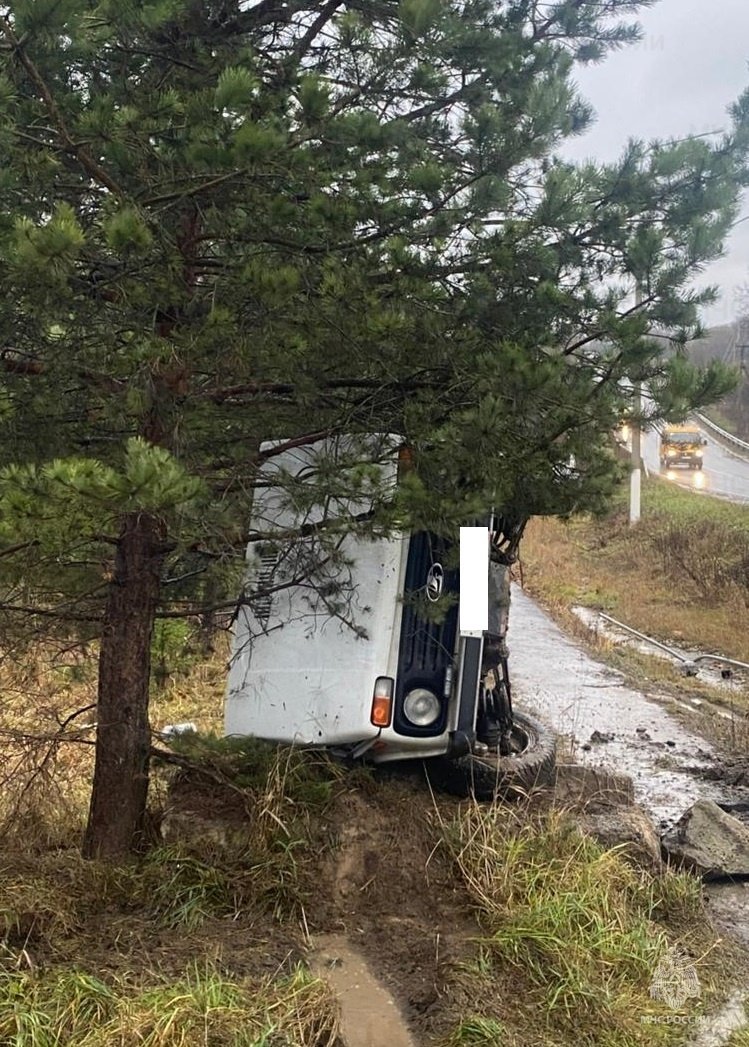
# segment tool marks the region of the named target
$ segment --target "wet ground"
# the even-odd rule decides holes
[[[623,676],[592,658],[581,645],[568,637],[528,596],[515,586],[508,641],[510,647],[515,701],[566,738],[575,761],[628,774],[633,778],[636,801],[649,813],[659,830],[664,832],[699,798],[711,799],[726,808],[738,806],[732,813],[746,822],[749,818],[749,759],[722,754],[699,734],[696,727],[691,729],[673,714],[678,702],[669,696],[649,696],[628,686]],[[716,930],[749,949],[749,881],[706,883],[703,894]],[[728,1041],[731,1031],[743,1026],[747,987],[739,984],[721,1012],[699,1029],[689,1043],[689,1047],[720,1047]]]
[[[327,981],[337,996],[340,1008],[340,1035],[346,1047],[415,1047],[414,1041],[392,995],[375,975],[366,960],[343,935],[327,935],[314,942],[315,950],[311,957],[311,968],[316,975]]]
[[[565,737],[575,761],[627,773],[633,778],[636,800],[648,811],[661,831],[669,827],[699,798],[711,799],[720,804],[749,803],[749,782],[723,780],[723,758],[706,739],[675,717],[676,700],[667,696],[648,696],[628,686],[623,676],[591,657],[580,644],[568,637],[519,587],[514,587],[509,639],[515,701]]]

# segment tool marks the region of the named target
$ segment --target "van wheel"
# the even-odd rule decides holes
[[[455,758],[439,757],[424,762],[428,777],[437,788],[461,798],[471,797],[483,801],[524,796],[534,788],[552,784],[556,765],[556,742],[553,732],[526,714],[514,710],[512,743],[517,752],[507,756],[492,754],[484,756],[472,754]]]

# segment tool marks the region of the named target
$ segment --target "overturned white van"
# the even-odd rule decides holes
[[[360,536],[356,522],[377,517],[377,506],[395,489],[402,452],[396,437],[330,438],[298,446],[292,441],[263,444],[261,453],[265,458],[252,509],[247,588],[237,612],[225,710],[225,731],[231,735],[249,735],[281,743],[324,747],[346,757],[377,762],[430,757],[432,775],[452,791],[485,797],[528,787],[552,775],[555,745],[549,732],[512,708],[505,641],[509,600],[509,568],[505,551],[507,540],[496,517],[487,517],[487,542],[491,544],[489,630],[481,636],[460,636],[458,626],[459,573],[454,545],[430,532]]]

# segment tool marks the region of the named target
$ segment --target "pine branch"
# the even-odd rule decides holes
[[[330,0],[322,6],[321,12],[294,46],[289,60],[290,65],[297,66],[303,59],[316,38],[333,17],[339,8],[343,6],[344,0]]]
[[[0,369],[10,374],[17,374],[27,376],[39,376],[51,373],[49,366],[38,357],[27,354],[23,354],[10,346],[0,350]],[[127,390],[128,382],[123,379],[117,379],[111,376],[86,368],[80,368],[75,371],[75,376],[86,383],[112,393],[121,393]]]
[[[9,44],[14,51],[36,88],[56,128],[65,151],[76,158],[89,176],[118,197],[124,197],[124,192],[120,186],[94,158],[79,144],[73,140],[61,111],[50,89],[39,70],[26,51],[25,41],[17,37],[8,16],[2,18],[2,30]]]
[[[95,622],[99,623],[103,621],[103,614],[89,614],[73,613],[64,608],[59,609],[43,608],[27,605],[22,605],[0,602],[0,611],[11,613],[25,614],[34,617],[50,618],[63,621],[88,622]]]

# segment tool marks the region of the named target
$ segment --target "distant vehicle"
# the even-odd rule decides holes
[[[660,445],[660,463],[662,468],[684,467],[701,470],[703,466],[703,449],[708,443],[697,426],[691,425],[665,427],[661,432]]]
[[[289,744],[324,747],[343,758],[376,762],[429,758],[430,778],[449,791],[484,799],[550,781],[555,765],[555,742],[549,731],[512,707],[505,641],[510,597],[508,542],[500,517],[486,515],[489,548],[489,630],[478,637],[459,634],[459,571],[455,545],[428,531],[369,538],[339,528],[338,574],[315,574],[320,529],[331,516],[325,497],[306,493],[322,475],[358,474],[344,437],[283,451],[265,462],[252,510],[251,531],[264,536],[248,545],[248,585],[236,619],[225,710],[225,732]],[[398,482],[399,449],[389,452],[378,437],[377,475],[395,490]],[[360,486],[354,498],[336,498],[333,517],[367,513],[367,496]],[[284,485],[292,490],[293,502],[281,492]]]

